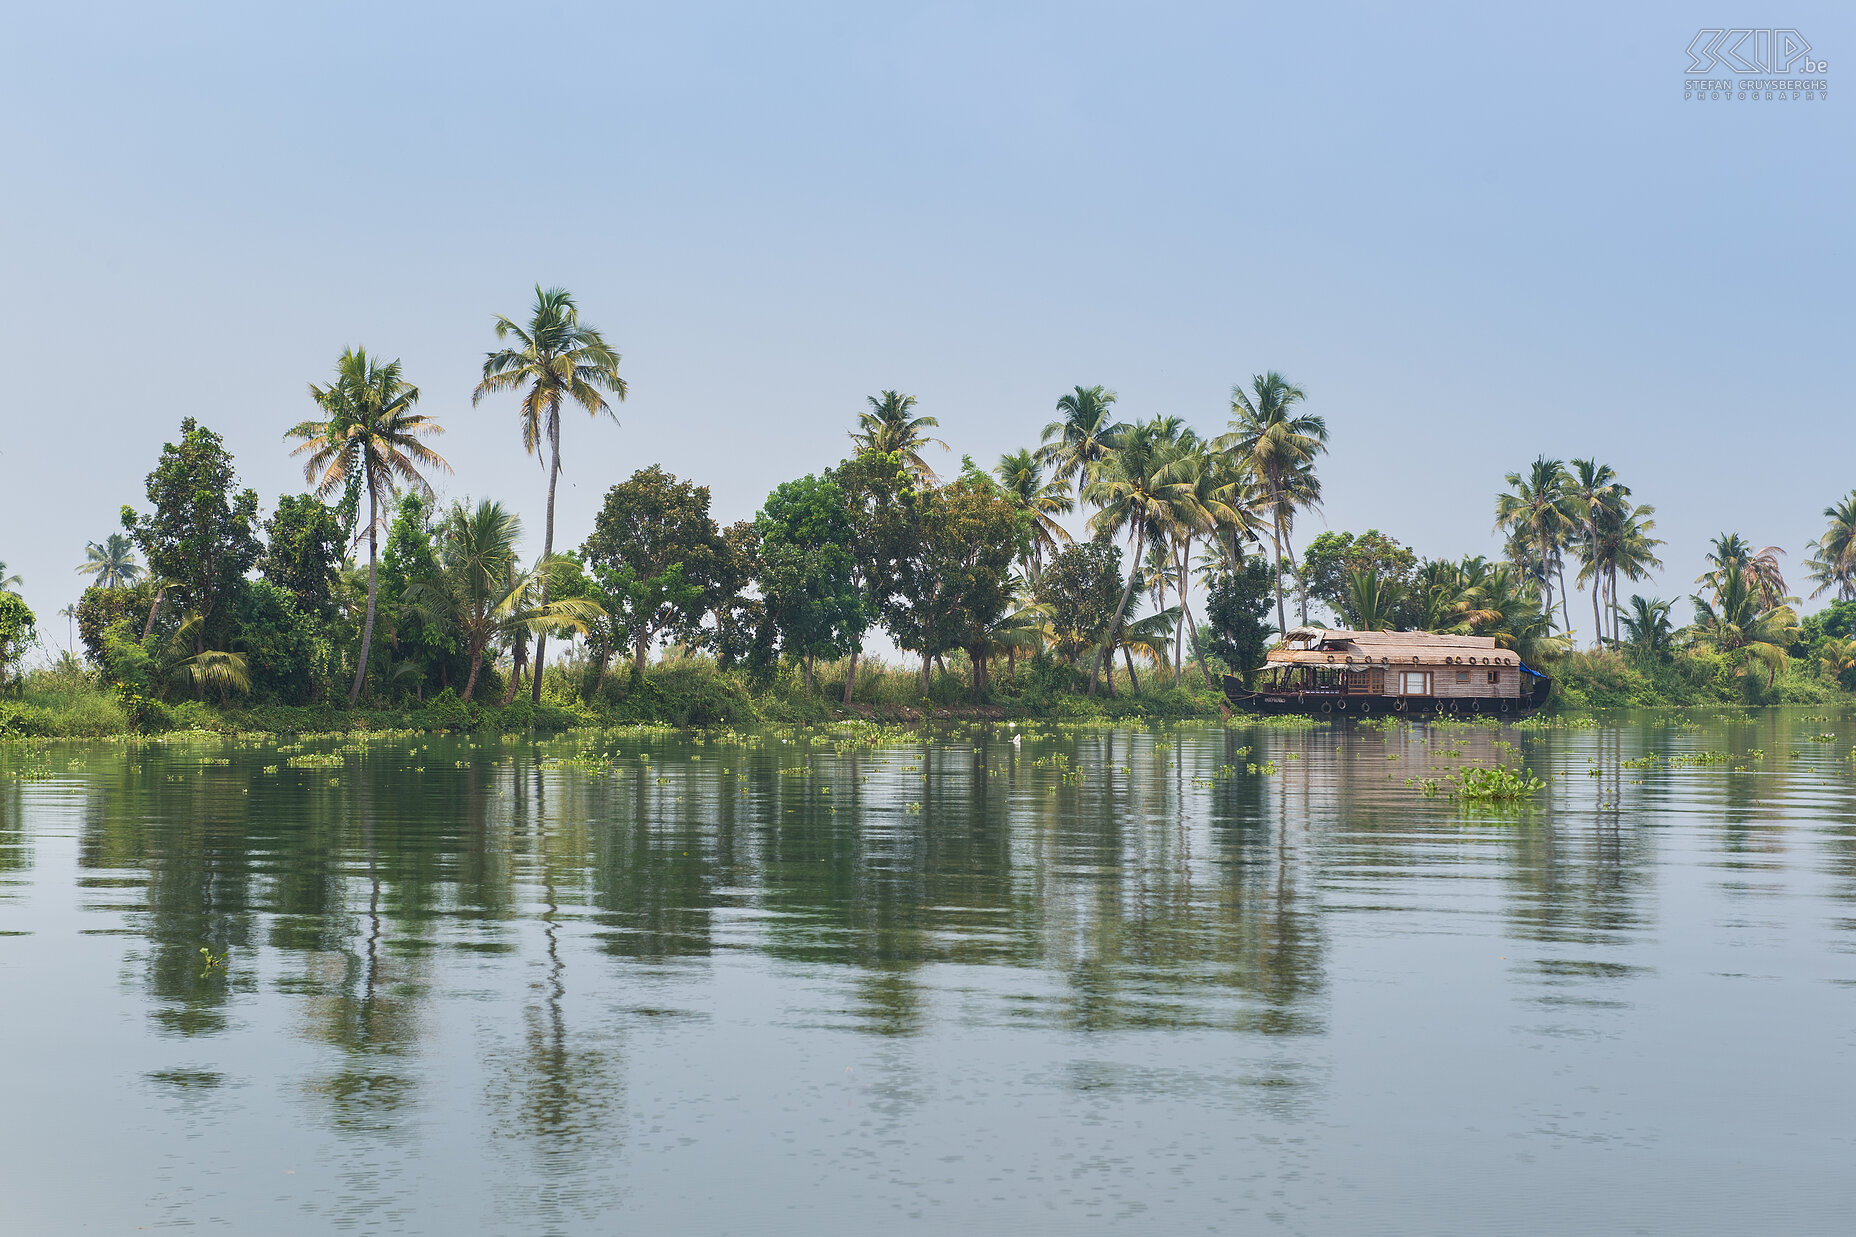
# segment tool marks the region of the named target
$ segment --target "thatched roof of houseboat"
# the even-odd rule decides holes
[[[1421,632],[1353,631],[1304,626],[1289,630],[1282,643],[1268,651],[1266,661],[1275,664],[1433,665],[1456,664],[1516,665],[1519,659],[1513,651],[1497,649],[1494,637]]]

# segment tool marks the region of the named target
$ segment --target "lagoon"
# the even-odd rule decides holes
[[[0,1188],[9,1235],[192,1228],[244,1233],[1446,1233],[1847,1231],[1856,1115],[1856,720],[1822,710],[1623,713],[1595,723],[1087,727],[796,728],[729,734],[635,730],[476,739],[419,734],[0,745]],[[1546,785],[1524,804],[1477,806],[1450,797],[1453,772],[1498,763],[1530,768]]]

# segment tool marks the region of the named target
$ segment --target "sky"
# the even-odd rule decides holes
[[[1059,395],[1077,384],[1110,386],[1126,419],[1174,413],[1209,435],[1226,427],[1231,386],[1271,368],[1301,384],[1331,432],[1322,511],[1299,521],[1297,546],[1324,528],[1385,531],[1430,558],[1499,551],[1491,511],[1503,477],[1540,455],[1600,457],[1655,511],[1667,568],[1645,593],[1684,597],[1719,531],[1784,548],[1795,592],[1824,507],[1856,488],[1852,400],[1852,110],[1841,88],[1815,101],[1683,100],[1687,49],[1706,25],[1795,28],[1840,83],[1856,40],[1856,9],[1800,2],[1577,7],[1185,5],[234,5],[16,6],[6,22],[0,120],[9,183],[0,197],[0,344],[11,377],[0,402],[0,556],[60,648],[86,542],[105,537],[187,415],[220,432],[267,509],[304,482],[282,439],[346,345],[399,357],[445,433],[446,496],[502,498],[523,512],[538,546],[546,474],[521,448],[514,396],[471,403],[495,314],[521,315],[538,284],[565,285],[620,352],[631,393],[611,421],[568,420],[556,544],[579,544],[607,487],[653,462],[711,487],[719,519],[750,518],[774,484],[834,464],[867,394],[891,387],[914,394],[954,449],[984,463],[1036,440]]]

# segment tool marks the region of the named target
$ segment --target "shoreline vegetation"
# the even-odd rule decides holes
[[[708,488],[649,465],[610,485],[590,529],[556,529],[555,482],[577,436],[627,396],[620,356],[562,289],[540,289],[526,318],[494,317],[474,402],[501,409],[509,445],[544,461],[548,483],[539,554],[523,560],[524,519],[498,500],[441,502],[432,481],[452,469],[432,444],[446,432],[394,360],[351,348],[308,394],[308,418],[277,430],[309,487],[264,510],[217,433],[188,417],[146,475],[143,507],[122,506],[119,529],[85,546],[83,596],[59,611],[71,646],[50,657],[43,628],[0,561],[0,737],[77,737],[182,731],[537,730],[640,725],[691,727],[944,719],[1150,720],[1218,717],[1226,672],[1254,686],[1275,636],[1298,626],[1483,635],[1556,679],[1549,710],[1856,702],[1856,491],[1823,511],[1827,528],[1802,566],[1826,609],[1799,617],[1780,549],[1724,532],[1712,541],[1683,626],[1672,601],[1622,592],[1662,567],[1653,511],[1599,460],[1541,458],[1506,477],[1491,506],[1503,557],[1427,558],[1379,530],[1321,532],[1296,549],[1297,520],[1320,510],[1329,427],[1300,386],[1272,370],[1233,388],[1222,428],[1205,435],[1174,415],[1122,421],[1115,391],[1083,385],[1059,396],[1036,441],[983,468],[968,456],[945,478],[930,463],[952,451],[912,396],[891,389],[868,397],[838,462],[774,487],[751,520],[718,525]],[[905,664],[871,655],[879,636]],[[1079,538],[1060,519],[1083,516]]]

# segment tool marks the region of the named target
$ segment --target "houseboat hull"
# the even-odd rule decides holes
[[[1531,692],[1519,697],[1467,696],[1442,697],[1382,695],[1341,692],[1292,690],[1245,690],[1239,677],[1224,675],[1223,690],[1232,709],[1268,715],[1287,714],[1342,717],[1347,716],[1437,716],[1466,715],[1521,716],[1544,705],[1551,690],[1551,679],[1536,675]]]

